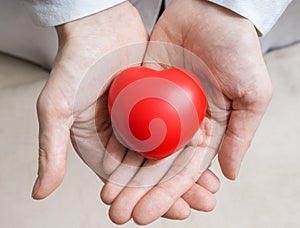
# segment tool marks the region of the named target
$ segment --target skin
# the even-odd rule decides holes
[[[220,123],[226,120],[226,129],[219,153],[219,161],[224,175],[228,178],[232,180],[236,179],[244,156],[251,143],[256,130],[269,103],[272,95],[272,85],[261,53],[259,41],[256,30],[251,22],[226,9],[204,1],[190,0],[187,2],[177,0],[173,0],[153,32],[151,40],[156,40],[174,43],[179,45],[189,50],[202,59],[210,69],[218,83],[227,107],[223,116],[228,117],[215,120]]]
[[[207,116],[206,121],[214,128],[212,144],[206,145],[213,150],[219,150],[218,158],[224,175],[231,180],[236,179],[241,163],[270,100],[272,92],[272,88],[269,76],[261,52],[257,33],[252,23],[247,20],[228,10],[205,1],[193,0],[184,1],[173,0],[159,20],[155,27],[150,40],[176,44],[189,50],[203,60],[213,74],[214,78],[208,78],[219,92],[211,94],[222,94],[211,98],[216,116]],[[182,179],[177,176],[166,182],[158,184],[150,189],[140,188],[138,193],[136,189],[128,187],[122,188],[111,183],[106,183],[102,192],[102,201],[111,203],[110,214],[111,219],[117,223],[122,224],[129,220],[130,213],[137,224],[149,224],[163,214],[167,207],[171,206],[181,195],[187,189],[192,188],[194,181],[187,181],[182,184],[185,179],[196,180],[201,174],[194,167],[198,165],[196,161],[200,157],[194,156],[191,161],[188,171],[181,173]],[[156,48],[150,45],[147,50],[145,59],[154,61],[160,58],[163,52],[171,63],[178,60],[178,53],[169,48]],[[208,129],[203,129],[204,135],[204,141],[209,139]],[[196,144],[199,154],[206,144]],[[110,199],[112,192],[117,192],[114,200]],[[165,67],[154,63],[155,68],[161,69]],[[197,66],[191,66],[193,70],[197,72]],[[116,216],[122,211],[124,217]],[[186,199],[189,194],[185,194],[183,198]],[[177,59],[172,59],[175,55]],[[184,61],[184,57],[179,59]]]
[[[244,155],[250,145],[251,141],[270,100],[272,91],[270,80],[262,56],[256,31],[249,21],[225,9],[205,1],[193,0],[182,1],[173,0],[159,20],[151,37],[151,41],[160,41],[173,43],[189,50],[202,59],[214,75],[211,81],[223,96],[213,97],[214,107],[218,114],[217,117],[207,116],[199,132],[199,140],[192,140],[188,148],[178,155],[167,171],[159,176],[162,177],[176,166],[192,147],[194,153],[189,163],[176,175],[166,181],[158,180],[155,186],[135,188],[128,186],[120,186],[106,180],[100,196],[104,202],[111,205],[109,215],[112,221],[121,225],[132,218],[138,224],[149,224],[162,216],[174,219],[183,219],[189,216],[190,208],[205,211],[211,211],[215,205],[214,193],[219,189],[219,180],[211,171],[200,172],[199,167],[202,162],[207,149],[219,151],[219,161],[224,175],[231,180],[236,178]],[[66,165],[66,152],[71,129],[84,129],[84,125],[89,126],[89,121],[94,113],[87,107],[82,106],[75,114],[72,110],[76,90],[87,69],[108,52],[122,46],[147,40],[147,36],[139,16],[130,4],[126,2],[110,9],[86,18],[65,24],[57,29],[60,41],[60,47],[49,79],[38,100],[37,106],[40,128],[39,143],[40,141],[38,178],[33,190],[33,198],[38,199],[45,198],[58,187],[64,176]],[[104,172],[112,175],[123,170],[122,164],[132,164],[136,166],[152,166],[151,161],[146,161],[122,147],[113,135],[104,102],[95,99],[100,123],[99,134],[108,147],[114,148],[112,155],[116,163],[109,162],[109,157],[104,157],[102,163]],[[144,59],[158,60],[160,53],[149,45]],[[129,183],[133,181],[137,183],[142,180],[143,174],[138,170],[134,175],[124,174]],[[105,101],[107,95],[104,90],[100,100]],[[88,139],[83,130],[79,137]],[[170,50],[166,49],[168,56],[175,56]],[[198,66],[192,66],[196,72]],[[73,144],[76,150],[76,144],[73,139]],[[121,14],[124,20],[119,20]],[[222,99],[225,105],[220,105]],[[212,127],[217,130],[211,132]]]
[[[70,136],[76,152],[77,151],[81,157],[83,152],[78,150],[78,144],[85,146],[93,145],[93,143],[85,143],[89,137],[88,131],[95,112],[86,104],[82,104],[74,109],[73,105],[75,101],[78,88],[87,71],[96,62],[108,53],[121,47],[132,44],[147,41],[148,37],[143,24],[139,15],[133,6],[126,2],[112,8],[82,19],[65,24],[56,28],[59,40],[59,49],[50,76],[37,101],[37,108],[39,123],[39,162],[38,177],[33,188],[32,197],[36,199],[43,199],[53,192],[62,182],[66,169],[67,149]],[[191,208],[204,211],[211,211],[215,206],[215,198],[213,194],[219,189],[219,180],[212,172],[207,169],[200,178],[199,170],[193,173],[193,177],[185,187],[176,186],[171,190],[176,192],[166,205],[165,210],[148,216],[144,213],[142,222],[137,220],[133,213],[134,201],[126,219],[118,217],[118,212],[127,210],[125,204],[113,204],[117,198],[108,200],[103,197],[105,203],[112,204],[110,216],[113,222],[120,224],[126,222],[132,217],[140,224],[146,224],[161,216],[172,219],[183,219],[189,216]],[[111,167],[104,157],[102,163],[104,172],[110,173],[119,167],[124,156],[130,154],[118,142],[112,134],[107,108],[107,92],[103,90],[99,100],[96,96],[93,102],[97,107],[97,111],[99,115],[99,124],[98,134],[105,144],[119,149],[122,158],[116,166]],[[186,174],[177,176],[177,181],[184,180],[189,171],[200,165],[203,148],[194,156],[198,156],[193,165],[185,169]],[[135,194],[141,190],[130,189],[129,194],[121,195],[130,200],[130,194]],[[114,186],[106,185],[106,191],[115,191]],[[78,139],[75,141],[73,132],[79,129]],[[155,200],[161,203],[165,200],[162,195]],[[137,158],[129,158],[134,163]],[[174,181],[165,183],[172,185]],[[166,195],[170,193],[166,187]],[[140,209],[135,209],[136,214]],[[205,139],[201,144],[205,145]],[[104,182],[109,183],[103,178]]]

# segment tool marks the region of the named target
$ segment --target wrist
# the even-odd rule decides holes
[[[110,30],[113,32],[116,28],[114,26],[115,23],[120,20],[120,18],[124,17],[128,18],[128,16],[135,17],[139,15],[134,7],[127,1],[124,2],[107,9],[97,13],[63,24],[56,26],[55,27],[58,36],[59,42],[65,42],[71,38],[77,37],[92,38],[99,38],[99,35],[105,31]]]
[[[103,16],[100,16],[106,12],[103,11],[92,15],[69,22],[56,26],[55,27],[58,36],[59,42],[59,43],[68,41],[71,37],[80,37],[80,36],[89,34],[90,35],[98,33],[96,32],[97,28],[102,24],[100,18],[103,18]]]
[[[203,5],[203,12],[205,12],[207,18],[212,18],[208,21],[213,24],[217,25],[222,29],[227,28],[230,30],[238,32],[241,34],[247,34],[248,31],[253,31],[257,36],[257,38],[260,34],[260,33],[256,28],[252,21],[240,14],[234,11],[229,8],[223,6],[210,1],[200,1]]]

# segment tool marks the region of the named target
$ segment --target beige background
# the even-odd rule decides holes
[[[222,188],[217,195],[218,203],[217,208],[211,213],[205,213],[193,212],[190,218],[181,222],[169,221],[162,218],[148,227],[164,227],[190,227],[263,228],[300,227],[299,215],[300,207],[300,170],[299,166],[300,154],[300,123],[299,119],[300,105],[300,44],[285,49],[273,52],[265,57],[274,85],[274,97],[243,165],[239,179],[235,182],[230,182],[222,178]],[[0,54],[0,228],[13,228],[62,227],[66,228],[89,227],[114,227],[107,217],[107,207],[99,199],[99,190],[102,184],[96,177],[79,159],[70,148],[67,174],[63,183],[59,189],[47,199],[41,202],[33,201],[30,197],[32,184],[35,178],[37,165],[37,120],[35,110],[35,101],[48,75],[46,71],[32,64]],[[220,174],[216,161],[213,168],[216,172]],[[135,223],[131,222],[122,227],[133,227]]]

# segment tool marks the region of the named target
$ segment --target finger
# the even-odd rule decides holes
[[[127,150],[117,139],[113,133],[111,137],[110,137],[106,147],[106,152],[103,159],[103,168],[104,172],[108,175],[111,175],[116,168],[120,165],[127,151]]]
[[[199,179],[198,178],[197,184],[201,186],[207,190],[212,193],[216,193],[220,188],[220,181],[218,177],[211,171],[210,170],[206,170],[203,174],[202,173]]]
[[[161,180],[169,169],[173,162],[177,157],[181,151],[161,161],[157,161],[147,160],[128,184],[124,189],[118,188],[122,190],[118,196],[113,202],[109,212],[112,221],[118,224],[123,224],[130,220],[132,216],[132,212],[134,208],[140,199],[156,184]],[[163,199],[155,199],[158,200],[165,200]],[[121,210],[123,212],[120,214]]]
[[[51,112],[51,105],[44,100],[40,98],[37,105],[38,112],[39,126],[39,159],[38,176],[35,182],[32,193],[32,197],[35,199],[42,199],[46,197],[51,193],[59,186],[63,179],[65,173],[66,167],[67,150],[68,146],[70,131],[71,121],[72,123],[71,117],[68,121],[64,118],[57,117],[57,113]]]
[[[181,198],[179,198],[163,216],[165,218],[176,220],[183,220],[189,217],[190,215],[190,207],[188,203],[184,200]]]
[[[196,210],[198,211],[202,211],[207,212],[211,211],[215,208],[216,204],[216,200],[214,195],[203,187],[199,185],[195,184],[187,191],[187,192],[183,194],[182,199],[183,199],[188,203],[191,208]]]
[[[232,180],[236,179],[243,159],[246,152],[250,146],[252,140],[254,136],[256,130],[259,124],[271,98],[271,83],[270,86],[265,88],[263,92],[256,91],[254,96],[250,95],[245,96],[237,100],[232,103],[233,110],[230,116],[229,122],[224,136],[222,144],[220,149],[218,158],[222,169],[223,174],[228,178]]]
[[[138,192],[137,190],[136,192],[134,188],[126,187],[122,192],[122,197],[117,197],[115,201],[112,204],[109,211],[109,216],[111,220],[115,223],[120,225],[124,224],[130,220],[132,216],[132,211],[139,199],[143,197],[143,195],[151,189],[151,187],[138,188]]]
[[[214,173],[207,169],[201,176],[195,184],[180,198],[174,203],[168,211],[163,217],[170,219],[182,220],[188,218],[190,214],[190,207],[196,210],[201,211],[207,212],[212,210],[215,208],[216,202],[215,197],[211,194],[218,191],[220,184],[218,177]]]
[[[218,159],[224,176],[232,180],[236,179],[239,171],[242,160],[251,143],[252,137],[257,126],[259,121],[257,115],[250,117],[249,114],[251,114],[246,111],[232,111],[227,130],[226,130],[222,144],[218,155]],[[242,126],[236,126],[240,124]]]
[[[100,196],[102,200],[105,204],[111,205],[115,199],[135,175],[138,171],[140,167],[143,163],[144,162],[144,158],[131,151],[128,151],[122,163],[113,173],[109,178],[102,189]]]
[[[225,130],[225,127],[223,126],[213,119],[208,118],[210,117],[205,117],[199,129],[196,133],[191,140],[188,145],[191,146],[195,147],[199,146],[205,148],[206,148],[205,155],[201,164],[200,169],[201,172],[205,172],[210,166],[219,149]]]
[[[179,173],[177,175],[166,181],[161,182],[152,189],[138,202],[133,211],[132,216],[136,223],[145,225],[150,223],[154,221],[158,218],[166,213],[181,195],[183,195],[186,191],[192,187],[192,186],[200,176],[199,168],[205,153],[205,148],[197,148],[197,150],[186,167]],[[194,148],[189,147],[182,153],[193,153]]]

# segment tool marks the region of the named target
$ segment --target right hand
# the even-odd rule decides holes
[[[173,0],[158,21],[150,39],[155,42],[149,44],[143,63],[160,70],[172,66],[181,66],[192,71],[198,75],[207,86],[205,87],[209,105],[205,122],[212,127],[202,129],[204,143],[194,143],[195,154],[181,172],[166,181],[162,181],[158,178],[156,186],[137,188],[130,186],[123,187],[109,182],[105,184],[102,193],[102,200],[111,203],[111,197],[117,195],[110,209],[110,217],[118,223],[125,223],[132,213],[134,221],[140,224],[147,224],[158,218],[181,197],[186,198],[184,192],[190,192],[194,187],[197,179],[202,176],[199,170],[200,163],[206,167],[210,164],[212,158],[218,151],[220,146],[219,160],[223,173],[229,180],[237,177],[240,165],[269,102],[271,97],[272,89],[267,70],[262,57],[257,34],[253,25],[250,21],[226,9],[207,1],[193,0]],[[140,184],[147,176],[143,170],[138,170],[131,182]],[[115,170],[116,177],[125,172],[121,167]],[[133,162],[132,155],[130,154],[124,158],[124,162]],[[211,198],[209,194],[203,194],[206,202]],[[191,152],[191,147],[182,152],[183,158],[187,151]],[[205,150],[207,155],[205,161],[202,160]],[[148,167],[151,162],[145,161],[144,166]],[[192,200],[190,205],[195,205]],[[122,212],[119,208],[125,208]],[[209,140],[209,144],[204,142]],[[182,158],[181,153],[178,158]]]

